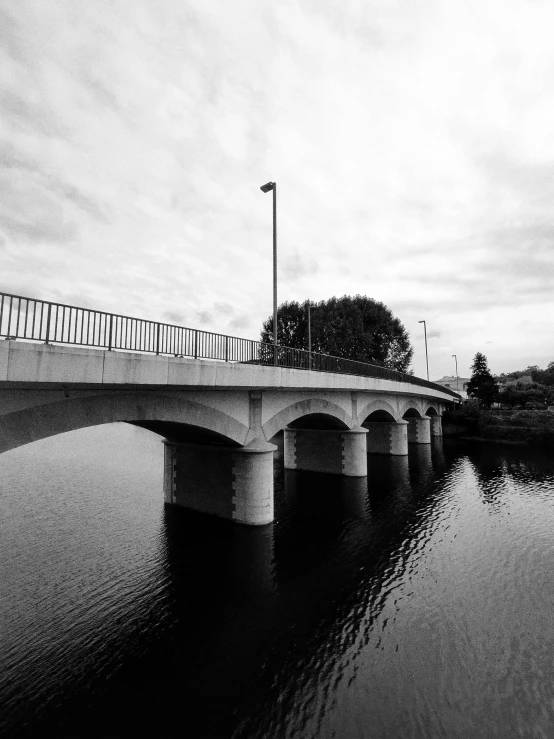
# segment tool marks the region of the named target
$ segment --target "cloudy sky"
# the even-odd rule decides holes
[[[405,324],[415,348],[414,371],[425,375],[425,357],[421,319],[427,320],[431,380],[454,372],[454,352],[464,376],[476,351],[484,352],[494,373],[553,361],[554,277],[554,5],[548,0],[94,0],[0,0],[0,290],[253,338],[272,309],[271,197],[258,188],[269,179],[278,182],[279,302],[362,293],[384,302]]]

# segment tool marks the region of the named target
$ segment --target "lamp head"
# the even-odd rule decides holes
[[[273,190],[274,188],[274,184],[276,183],[270,182],[269,182],[259,188],[264,192],[265,193],[266,193]]]
[[[425,323],[425,320],[421,320],[417,323]]]

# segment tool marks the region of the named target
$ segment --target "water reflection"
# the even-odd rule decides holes
[[[432,526],[432,516],[419,515],[426,507],[426,498],[433,493],[422,486],[414,489],[410,475],[410,462],[415,458],[418,476],[423,466],[427,473],[431,455],[427,453],[404,457],[378,457],[373,463],[368,480],[347,483],[339,478],[326,477],[327,494],[343,491],[342,499],[335,498],[331,505],[328,499],[319,510],[320,524],[328,517],[348,516],[352,511],[344,508],[345,488],[352,487],[358,515],[351,517],[326,552],[327,558],[317,557],[318,570],[311,568],[309,585],[304,580],[287,602],[291,603],[295,626],[294,643],[281,643],[277,653],[287,652],[286,673],[280,663],[268,662],[260,677],[261,690],[253,715],[243,720],[235,736],[315,736],[334,704],[333,697],[354,683],[359,666],[355,664],[369,643],[373,629],[387,605],[387,601],[408,568],[411,551],[405,541],[428,537],[427,529]],[[294,547],[294,542],[286,541],[287,549],[276,548],[280,592],[290,594],[292,572],[283,566],[292,551],[297,565],[296,573],[303,568],[298,556],[306,551]],[[341,736],[352,736],[353,726],[341,726]],[[304,477],[301,481],[302,497],[309,488]],[[367,726],[358,736],[369,736]],[[321,488],[324,481],[316,478],[316,484]]]
[[[3,735],[120,736],[133,735],[215,737],[364,737],[505,737],[525,735],[524,726],[553,736],[549,671],[554,641],[551,608],[554,592],[554,463],[548,456],[518,449],[473,447],[434,440],[431,445],[411,445],[408,457],[369,456],[368,478],[344,478],[275,468],[277,518],[274,525],[253,529],[162,505],[158,479],[146,477],[140,461],[150,447],[148,436],[106,437],[105,465],[95,462],[101,438],[84,435],[82,444],[71,442],[72,468],[62,467],[81,492],[90,476],[91,491],[60,500],[60,480],[37,450],[13,464],[21,486],[13,490],[6,477],[0,532],[4,597],[0,604],[2,672],[0,676],[0,731]],[[140,450],[117,471],[110,461],[114,445],[128,439]],[[17,513],[23,509],[38,516],[30,526]],[[81,464],[96,474],[78,478]],[[19,520],[16,538],[6,521]],[[50,668],[57,655],[65,669]],[[23,553],[18,565],[13,564],[13,552]],[[36,621],[38,612],[53,616]],[[41,565],[40,551],[50,552]]]
[[[364,519],[368,514],[368,483],[366,477],[344,477],[340,479],[340,487],[341,503],[345,517],[360,519]]]
[[[540,497],[550,501],[554,486],[554,457],[541,449],[525,446],[488,443],[480,444],[469,442],[454,444],[448,441],[445,446],[447,450],[454,448],[459,453],[462,448],[467,452],[466,458],[471,466],[484,501],[493,504],[501,504],[502,499],[514,493],[525,496]]]
[[[409,449],[410,473],[417,482],[428,482],[433,473],[432,444],[412,444]]]
[[[436,472],[440,472],[446,467],[447,463],[444,448],[443,437],[431,437],[431,444],[430,444],[433,463],[433,466]]]

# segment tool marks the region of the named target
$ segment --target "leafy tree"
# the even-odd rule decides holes
[[[548,390],[546,387],[535,384],[531,385],[525,385],[521,383],[514,385],[510,385],[500,392],[498,399],[502,404],[512,408],[518,407],[523,408],[530,406],[543,406],[547,400]]]
[[[495,376],[495,379],[501,383],[504,383],[519,379],[528,376],[534,379],[534,375],[537,371],[541,372],[536,364],[532,366],[528,366],[526,369],[522,370],[513,371],[509,373],[502,373],[499,375]]]
[[[534,381],[543,385],[550,386],[554,386],[554,362],[550,362],[545,370],[540,370],[537,366],[534,370],[532,377]]]
[[[501,390],[498,398],[501,404],[510,408],[519,407],[522,405],[522,396],[523,394],[521,390],[514,386],[510,385],[503,390]]]
[[[477,351],[472,366],[472,375],[467,387],[468,395],[478,399],[484,406],[489,408],[492,402],[496,400],[498,396],[498,386],[489,370],[486,357],[481,353]]]
[[[363,295],[334,297],[311,305],[311,319],[312,351],[379,365],[407,373],[413,353],[408,334],[402,324],[384,304]],[[279,306],[277,315],[278,327],[278,341],[280,345],[298,349],[308,349],[308,304],[291,301]],[[273,343],[273,318],[271,315],[262,325],[261,340],[268,343]]]

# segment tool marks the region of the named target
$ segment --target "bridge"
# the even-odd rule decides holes
[[[460,399],[456,393],[422,379],[374,365],[187,328],[1,293],[0,296],[0,372],[0,452],[58,434],[98,424],[125,422],[148,429],[164,437],[164,502],[179,505],[245,524],[262,525],[273,521],[273,464],[275,435],[284,431],[284,464],[287,469],[308,470],[361,478],[367,474],[368,454],[407,455],[409,444],[430,444],[433,436],[442,436],[441,416],[447,406]]]

